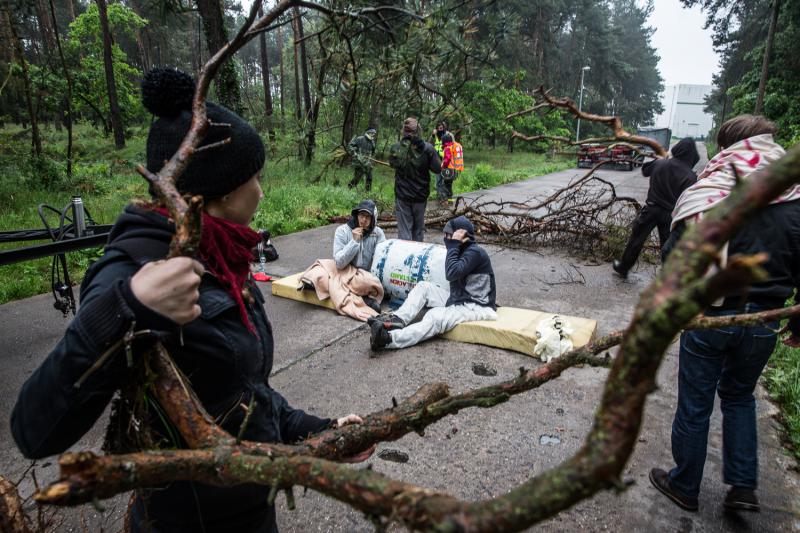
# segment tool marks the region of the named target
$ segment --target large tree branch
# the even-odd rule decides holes
[[[0,533],[31,533],[23,509],[22,501],[15,485],[5,478],[0,475]]]
[[[562,109],[566,110],[574,116],[584,120],[602,123],[611,128],[614,134],[614,138],[618,140],[648,146],[653,149],[656,154],[664,158],[667,154],[667,150],[654,140],[643,136],[630,134],[623,127],[621,119],[615,116],[606,116],[589,113],[578,108],[574,101],[567,97],[558,99],[551,96],[542,85],[535,91],[550,107]]]

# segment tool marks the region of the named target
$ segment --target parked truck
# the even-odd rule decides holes
[[[637,135],[652,139],[658,142],[665,150],[669,150],[672,133],[670,128],[661,128],[645,127],[637,129]],[[646,146],[643,146],[643,152],[652,152],[652,149]]]

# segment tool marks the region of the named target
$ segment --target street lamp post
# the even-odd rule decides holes
[[[584,75],[586,71],[590,70],[590,66],[584,66],[581,71],[580,95],[579,98],[579,111],[583,110],[582,109],[582,103],[584,88]],[[576,142],[579,142],[580,138],[580,117],[578,117],[577,122],[576,138]]]

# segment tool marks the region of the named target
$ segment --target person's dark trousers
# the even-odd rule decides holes
[[[651,232],[654,228],[658,228],[660,246],[663,247],[669,237],[671,220],[671,212],[653,205],[645,205],[640,211],[633,223],[631,235],[622,256],[620,263],[621,270],[628,272],[634,265],[638,259],[639,255]]]
[[[396,198],[395,209],[398,227],[398,238],[406,240],[410,240],[422,242],[424,239],[424,221],[426,202],[406,202]]]
[[[757,489],[758,454],[754,390],[760,375],[775,347],[778,322],[754,327],[732,327],[704,330],[687,330],[681,335],[679,358],[678,404],[672,428],[672,454],[676,465],[669,473],[671,485],[686,496],[696,498],[699,493],[707,452],[709,420],[713,410],[715,393],[719,394],[723,420],[723,482],[729,485],[751,489]],[[754,304],[747,304],[743,310],[708,310],[706,316],[717,316],[756,312],[764,309]]]
[[[352,180],[348,183],[348,187],[353,188],[357,186],[360,182],[363,175],[365,178],[365,190],[370,192],[372,181],[372,169],[367,170],[359,168],[354,168],[354,176]]]
[[[438,174],[436,177],[436,183],[437,199],[441,201],[442,200],[446,200],[452,198],[453,195],[452,190],[452,180],[445,180],[442,176],[442,174]]]

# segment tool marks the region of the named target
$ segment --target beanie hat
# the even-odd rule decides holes
[[[377,131],[375,127],[371,126],[367,128],[367,129],[365,132],[366,134],[373,133],[373,134],[378,132]]]
[[[230,142],[193,155],[188,166],[180,176],[176,184],[178,191],[183,194],[201,195],[207,200],[221,197],[231,192],[249,180],[265,165],[265,150],[262,140],[253,127],[235,113],[222,106],[206,101],[207,117],[210,122],[225,125],[210,125],[200,147],[230,138]],[[175,153],[190,127],[192,119],[191,105],[195,89],[194,80],[187,74],[176,69],[156,68],[149,71],[142,81],[141,87],[143,104],[148,110],[159,118],[152,123],[149,131],[146,148],[147,168],[150,172],[157,173]]]

